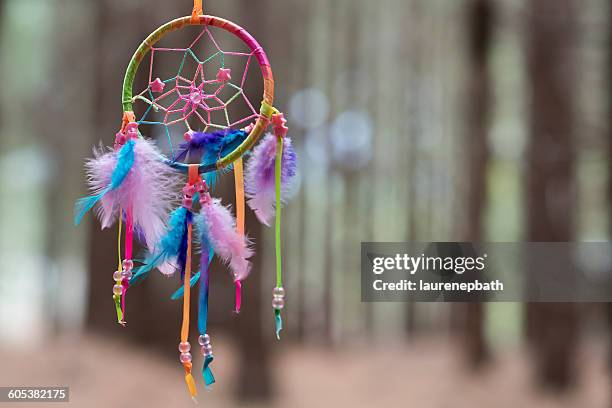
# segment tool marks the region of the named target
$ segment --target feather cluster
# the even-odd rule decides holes
[[[247,238],[236,231],[236,222],[229,209],[222,205],[219,199],[211,199],[201,207],[200,214],[195,217],[195,225],[199,232],[199,237],[202,247],[205,248],[210,245],[216,255],[229,265],[235,280],[244,280],[249,274],[251,267],[249,259],[253,254]]]
[[[102,148],[94,149],[94,158],[89,160],[86,164],[89,185],[92,191],[100,193],[109,185],[114,186],[101,197],[96,211],[103,228],[107,228],[114,224],[120,215],[120,209],[131,208],[136,234],[147,246],[150,252],[165,233],[165,223],[172,204],[178,200],[178,194],[174,188],[180,180],[180,174],[162,162],[158,148],[150,141],[140,138],[128,141],[118,152]],[[129,155],[130,149],[132,158],[130,165]]]
[[[182,161],[186,159],[199,162],[205,165],[213,164],[218,160],[235,150],[247,138],[248,134],[242,130],[232,130],[228,129],[210,133],[200,132],[192,132],[188,141],[181,143],[174,161]],[[218,172],[210,172],[205,175],[205,180],[210,188],[213,188],[216,182]]]
[[[275,214],[276,199],[275,182],[275,167],[278,142],[276,136],[268,133],[254,149],[251,159],[247,163],[245,175],[245,192],[248,199],[248,203],[260,221],[268,227]],[[283,148],[281,166],[281,203],[286,203],[296,192],[297,156],[290,139],[286,136],[283,140]]]

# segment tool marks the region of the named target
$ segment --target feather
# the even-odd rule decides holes
[[[203,165],[212,164],[233,151],[247,138],[248,134],[242,130],[233,130],[228,129],[216,131],[211,133],[199,132],[192,132],[190,140],[185,142],[181,143],[177,154],[174,161],[182,161],[186,159],[199,161]],[[219,172],[216,171],[205,174],[205,180],[210,189],[214,188]]]
[[[135,160],[134,141],[130,140],[117,152],[108,152],[85,163],[90,177],[90,186],[95,195],[79,199],[75,205],[75,217],[74,221],[75,225],[79,224],[86,213],[93,208],[96,203],[121,186],[130,172]],[[95,169],[101,177],[97,178],[92,177],[91,169]]]
[[[171,296],[172,301],[173,300],[177,300],[182,298],[184,294],[184,285],[181,285]],[[198,271],[191,277],[190,282],[190,287],[193,287],[198,281],[200,277],[200,272]]]
[[[259,220],[268,227],[275,213],[275,170],[277,142],[276,136],[272,134],[267,134],[259,145],[255,147],[251,158],[247,164],[245,175],[245,191],[249,205]],[[281,200],[284,205],[296,192],[297,157],[290,138],[286,137],[283,140],[283,151],[281,167]]]
[[[172,205],[180,198],[174,187],[179,183],[180,174],[164,163],[159,159],[160,153],[157,147],[150,141],[139,138],[125,143],[133,146],[133,163],[130,170],[119,187],[110,191],[102,197],[97,208],[97,214],[101,222],[102,228],[107,228],[113,225],[119,216],[119,210],[127,208],[131,206],[136,236],[144,242],[151,253],[165,232],[165,224]],[[116,168],[117,162],[122,163],[121,150],[118,155],[112,151],[106,152],[102,149],[94,150],[95,157],[86,164],[90,187],[94,192],[111,181],[111,169]]]
[[[154,247],[152,252],[146,257],[142,266],[136,270],[134,275],[130,281],[131,285],[146,277],[150,271],[157,267],[163,273],[168,275],[174,273],[174,268],[168,267],[177,261],[179,256],[184,238],[187,232],[188,210],[181,206],[174,211],[171,215],[168,224],[168,231],[161,239],[159,243]]]
[[[174,160],[177,161],[183,161],[188,158],[197,160],[205,164],[215,163],[222,156],[232,151],[246,139],[247,133],[242,130],[234,130],[226,129],[209,133],[203,132],[192,132],[189,140],[180,144],[179,148]]]
[[[200,212],[195,221],[196,226],[199,232],[201,242],[208,242],[214,251],[225,263],[229,264],[233,276],[235,280],[244,280],[248,275],[251,268],[251,263],[247,260],[253,255],[253,251],[249,247],[249,241],[244,235],[240,234],[236,231],[236,223],[228,208],[224,207],[218,199],[211,199],[208,203],[204,204]]]

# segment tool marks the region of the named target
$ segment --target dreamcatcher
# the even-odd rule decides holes
[[[118,268],[113,274],[113,296],[118,322],[125,326],[127,290],[155,269],[166,275],[179,275],[183,284],[172,297],[183,300],[183,317],[179,348],[187,385],[192,398],[196,395],[189,338],[189,309],[192,285],[199,284],[198,340],[204,360],[203,377],[207,387],[215,381],[209,366],[213,360],[211,340],[207,328],[210,264],[215,254],[228,265],[235,285],[235,311],[240,312],[242,282],[250,273],[251,244],[245,233],[245,200],[262,224],[269,225],[275,217],[276,277],[272,303],[277,338],[282,328],[281,310],[284,306],[285,293],[282,283],[281,256],[281,207],[294,191],[296,168],[296,156],[287,133],[288,129],[283,115],[273,107],[274,85],[272,71],[264,50],[250,34],[232,22],[217,17],[202,15],[202,0],[195,0],[192,15],[174,20],[157,29],[138,48],[128,66],[123,85],[123,120],[112,147],[94,149],[94,158],[86,162],[88,181],[93,195],[76,201],[75,223],[79,223],[88,211],[95,208],[103,229],[118,224]],[[212,193],[217,176],[233,170],[236,195],[236,217]],[[258,113],[244,89],[250,66],[259,64],[263,80],[263,99]],[[158,42],[168,34],[189,27],[198,27],[198,33],[187,48],[160,47]],[[156,59],[165,54],[179,55],[176,74],[166,77],[155,74]],[[229,51],[218,42],[213,29],[232,35],[247,47],[245,51]],[[133,95],[134,82],[141,63],[148,54],[150,62],[147,84],[142,92]],[[133,239],[140,240],[147,249],[144,259],[137,266],[133,256]],[[169,148],[166,152],[153,141],[142,137],[145,128],[167,140]],[[196,247],[200,258],[200,271],[192,271],[192,252]],[[199,56],[204,41],[213,49],[210,55]],[[238,100],[244,107],[237,118],[231,110]],[[228,58],[242,63],[240,73],[227,62]],[[187,174],[187,182],[179,192],[180,187],[182,174]],[[243,157],[252,149],[249,160],[243,169]],[[270,125],[274,132],[261,137]],[[176,149],[176,135],[183,138]]]

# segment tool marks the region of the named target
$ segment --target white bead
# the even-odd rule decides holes
[[[116,295],[121,295],[123,291],[123,286],[121,285],[114,285],[113,289],[113,293]]]
[[[212,351],[212,346],[209,344],[201,347],[201,351],[202,355],[206,356],[210,356],[213,354]]]
[[[273,294],[274,296],[283,297],[285,296],[285,289],[282,287],[275,287],[273,291]]]
[[[123,269],[127,271],[128,270],[132,270],[133,268],[133,261],[128,259],[127,259],[123,261],[122,264]]]
[[[190,351],[190,343],[188,342],[181,342],[178,348],[181,353],[186,353]]]
[[[123,277],[122,276],[122,271],[115,271],[113,274],[113,279],[118,282],[120,282],[121,281]]]
[[[132,270],[124,270],[122,273],[122,277],[129,280],[130,279],[132,278],[133,274]]]
[[[183,352],[185,353],[181,353],[180,358],[181,363],[187,363],[192,361],[192,357],[191,353],[187,352]]]
[[[284,307],[284,299],[280,297],[274,297],[273,300],[272,305],[274,309],[278,310],[282,310]]]
[[[207,334],[203,334],[205,335],[200,335],[198,339],[198,343],[202,346],[207,345],[205,344],[210,344],[210,336]]]

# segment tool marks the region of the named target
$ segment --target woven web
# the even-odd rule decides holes
[[[171,48],[155,47],[151,49],[148,77],[148,86],[133,98],[134,103],[144,103],[144,112],[138,121],[139,125],[160,126],[168,139],[170,158],[175,159],[172,138],[172,129],[182,127],[182,133],[193,130],[206,132],[223,129],[245,127],[260,116],[246,94],[244,89],[250,67],[254,57],[254,52],[226,51],[220,47],[209,28],[205,26],[188,48]],[[155,64],[165,53],[181,57],[176,74],[166,78],[156,76]],[[211,51],[202,59],[195,53],[205,40]],[[229,56],[233,62],[230,67],[225,65]]]

